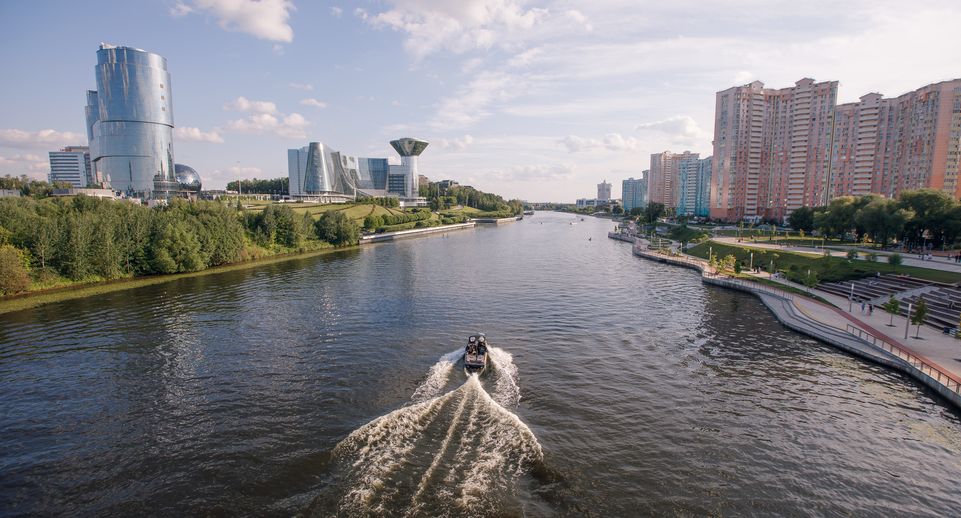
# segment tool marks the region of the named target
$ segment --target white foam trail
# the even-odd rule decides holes
[[[418,487],[417,491],[412,500],[413,505],[411,509],[412,512],[417,509],[418,500],[427,488],[433,474],[440,464],[444,455],[447,451],[454,434],[455,430],[460,422],[460,418],[469,399],[465,393],[451,421],[446,435],[431,464],[422,477]]]
[[[477,380],[469,380],[469,384],[474,381],[481,398],[490,414],[483,426],[484,435],[480,442],[486,447],[479,448],[470,464],[470,470],[459,487],[461,493],[456,503],[466,509],[477,505],[474,501],[479,500],[483,503],[489,492],[489,488],[511,483],[515,477],[519,476],[524,467],[543,458],[542,448],[531,430],[514,414],[502,406],[486,392]]]
[[[512,355],[508,352],[498,347],[489,347],[490,358],[496,370],[495,387],[493,396],[494,400],[504,406],[513,408],[517,406],[521,396],[518,381],[517,367],[513,362]]]
[[[497,510],[514,491],[517,477],[532,464],[543,459],[542,449],[533,433],[506,405],[516,405],[520,397],[516,368],[509,353],[493,346],[489,350],[493,368],[487,373],[494,387],[493,395],[487,392],[477,375],[470,375],[462,386],[443,394],[437,395],[446,385],[461,352],[457,350],[442,356],[415,391],[412,404],[375,419],[354,431],[334,448],[334,453],[345,470],[343,484],[339,485],[337,515],[347,516],[436,514],[438,509],[461,509],[454,514],[480,509],[498,514]]]
[[[410,400],[417,402],[438,396],[446,384],[455,364],[463,353],[463,349],[458,349],[442,356],[431,368],[426,379],[416,388]]]
[[[377,491],[385,486],[384,482],[391,473],[399,467],[416,445],[416,439],[422,436],[424,431],[437,414],[442,405],[452,398],[459,391],[452,391],[442,396],[396,410],[384,416],[377,418],[356,430],[335,447],[334,454],[346,458],[351,458],[353,468],[359,472],[360,478],[346,495],[344,504],[362,507],[368,507]]]

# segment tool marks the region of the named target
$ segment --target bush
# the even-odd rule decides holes
[[[27,290],[30,285],[30,281],[29,272],[27,268],[28,261],[22,252],[10,244],[0,245],[0,294],[7,295],[19,293]]]
[[[847,251],[846,256],[849,261],[853,261],[857,259],[858,257],[858,251],[854,249],[851,249]]]
[[[345,246],[354,245],[359,242],[360,230],[358,226],[354,221],[341,211],[326,211],[315,224],[315,231],[318,238],[328,242],[336,246]]]

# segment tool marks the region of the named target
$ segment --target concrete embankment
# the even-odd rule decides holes
[[[390,241],[429,234],[460,230],[474,227],[475,223],[471,221],[466,223],[457,224],[415,229],[362,236],[360,240],[360,244]]]
[[[701,273],[702,281],[709,284],[751,293],[757,296],[782,324],[789,328],[862,358],[909,375],[942,396],[958,408],[961,408],[961,381],[942,367],[914,353],[909,349],[888,339],[882,338],[869,326],[861,325],[835,308],[814,300],[797,296],[787,291],[753,282],[717,275],[705,261],[684,256],[672,256],[645,250],[646,240],[636,238],[632,252],[636,256],[651,260],[697,270]],[[836,321],[834,326],[814,317],[812,313],[828,314],[828,320]],[[609,237],[623,241],[630,241],[617,237],[612,233]],[[846,324],[842,329],[841,322]]]
[[[516,222],[524,218],[521,216],[516,216],[518,217],[498,218],[474,218],[469,221],[481,224],[493,224],[497,225]]]

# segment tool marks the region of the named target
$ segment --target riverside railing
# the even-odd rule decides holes
[[[847,324],[847,332],[892,354],[905,361],[952,392],[961,396],[961,380],[954,376],[927,362],[923,359],[903,349],[857,327],[851,324]]]

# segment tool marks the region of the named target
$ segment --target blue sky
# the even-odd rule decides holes
[[[432,142],[420,161],[421,172],[436,180],[450,178],[509,197],[561,201],[594,196],[597,182],[611,180],[617,197],[621,180],[648,168],[650,154],[666,150],[711,153],[715,91],[758,79],[771,87],[786,87],[803,77],[840,81],[839,101],[848,103],[873,90],[891,97],[933,82],[961,77],[961,2],[917,1],[866,0],[618,1],[411,0],[348,3],[271,0],[145,0],[124,3],[89,0],[84,2],[6,1],[0,7],[0,174],[26,174],[43,179],[48,169],[45,152],[64,145],[86,144],[83,111],[86,90],[95,88],[96,49],[101,41],[142,48],[165,56],[172,76],[176,161],[196,167],[208,188],[221,188],[235,178],[286,176],[286,150],[317,139],[348,154],[393,157],[388,140],[407,135]]]

